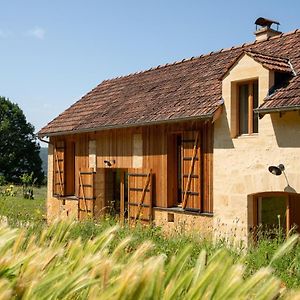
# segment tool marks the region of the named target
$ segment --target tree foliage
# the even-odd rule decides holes
[[[27,121],[23,112],[18,105],[13,103],[4,97],[0,97],[0,171],[4,176],[7,182],[20,183],[20,176],[25,173],[33,173],[34,176],[39,184],[43,182],[44,175],[41,168],[42,162],[39,155],[40,147],[34,134],[34,127]]]

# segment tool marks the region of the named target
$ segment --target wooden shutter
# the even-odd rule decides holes
[[[78,179],[79,177],[79,190],[78,197],[79,201],[78,205],[79,211],[79,220],[81,220],[89,217],[93,217],[94,213],[94,209],[95,195],[94,191],[95,173],[92,169],[88,168],[84,169],[83,168],[79,170]]]
[[[201,177],[200,162],[201,158],[200,147],[200,131],[184,131],[182,139],[182,171],[181,169],[182,177],[182,206],[184,209],[197,210],[197,211],[201,210]]]
[[[54,162],[53,171],[53,192],[54,196],[64,196],[65,192],[65,188],[64,181],[65,181],[64,166],[65,145],[64,141],[56,141],[54,145],[54,154],[53,152],[54,157],[53,162]]]
[[[152,175],[151,170],[139,169],[130,169],[128,175],[128,211],[129,221],[134,222],[138,220],[144,222],[142,223],[147,223],[151,222],[152,218]]]

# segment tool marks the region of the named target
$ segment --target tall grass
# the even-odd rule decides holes
[[[228,252],[225,248],[221,248],[209,257],[206,250],[202,249],[198,254],[195,264],[190,267],[190,258],[193,252],[189,244],[168,259],[164,253],[152,255],[154,244],[146,240],[133,248],[131,244],[132,240],[128,235],[123,238],[116,238],[121,229],[117,227],[109,227],[91,239],[70,239],[75,225],[61,222],[52,225],[42,230],[39,235],[32,234],[28,235],[25,229],[12,229],[0,226],[0,299],[154,299],[296,299],[300,297],[300,293],[290,291],[283,286],[281,281],[272,274],[272,267],[275,262],[294,248],[298,240],[298,236],[292,236],[289,240],[276,250],[268,266],[260,269],[252,275],[245,277],[245,267],[242,256],[237,262]]]

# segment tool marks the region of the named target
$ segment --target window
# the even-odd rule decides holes
[[[238,135],[258,133],[258,115],[254,113],[253,109],[258,107],[258,81],[250,81],[252,82],[243,83],[238,85],[238,92],[237,107],[238,117],[237,115],[238,121]]]

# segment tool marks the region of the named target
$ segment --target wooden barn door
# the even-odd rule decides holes
[[[129,222],[135,222],[138,220],[143,223],[147,223],[151,222],[152,218],[152,175],[151,170],[139,169],[129,169],[128,178],[128,212]]]
[[[182,139],[182,178],[182,206],[184,209],[197,210],[197,211],[201,210],[201,182],[200,161],[201,157],[200,148],[200,131],[184,131]]]
[[[56,196],[64,196],[65,194],[65,186],[64,182],[65,180],[64,167],[65,161],[64,157],[65,153],[65,145],[64,141],[56,141],[54,145],[54,151],[53,153],[54,158],[53,186],[53,195]]]
[[[83,168],[79,170],[79,192],[78,197],[79,201],[78,205],[79,215],[79,220],[94,216],[94,204],[95,200],[94,185],[95,179],[94,181],[95,173],[92,169],[88,168],[84,169]]]

